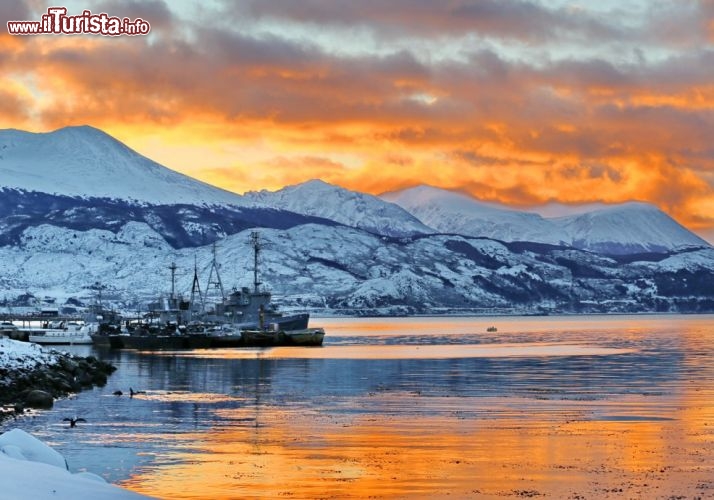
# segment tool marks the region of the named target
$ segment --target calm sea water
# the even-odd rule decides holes
[[[327,329],[323,348],[232,349],[159,352],[109,351],[83,345],[70,348],[81,355],[94,354],[119,367],[107,385],[58,402],[52,410],[2,424],[5,430],[16,426],[30,432],[62,452],[73,471],[88,470],[130,489],[161,498],[437,498],[494,498],[546,495],[556,498],[714,496],[714,316],[596,316],[586,317],[316,319],[311,322]],[[76,415],[88,421],[70,430],[63,418]],[[129,387],[145,392],[129,398]]]

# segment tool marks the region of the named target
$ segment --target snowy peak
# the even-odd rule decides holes
[[[528,241],[558,245],[567,244],[568,236],[560,228],[537,214],[502,208],[492,204],[481,202],[467,195],[447,190],[423,185],[401,191],[383,194],[382,199],[393,202],[417,217],[421,222],[443,233],[453,233],[479,237],[487,237],[504,241]]]
[[[709,245],[654,206],[642,203],[629,203],[603,208],[565,217],[545,218],[535,213],[509,209],[499,205],[481,202],[465,194],[427,186],[421,186],[377,197],[348,190],[316,179],[276,191],[250,192],[242,196],[219,189],[171,170],[143,156],[100,130],[87,126],[63,128],[50,133],[33,133],[16,130],[0,130],[0,189],[5,195],[0,200],[0,243],[15,241],[24,226],[17,221],[38,221],[85,228],[98,222],[96,212],[103,198],[104,229],[114,229],[118,223],[126,220],[124,207],[154,207],[132,218],[148,222],[177,246],[196,245],[204,236],[212,238],[222,233],[230,234],[250,225],[284,228],[311,221],[321,224],[338,223],[380,235],[399,237],[439,232],[489,238],[509,242],[529,242],[568,246],[611,255],[669,251]],[[191,205],[199,209],[194,213],[170,212],[165,205]],[[56,209],[58,202],[66,208],[59,221]],[[21,219],[16,216],[32,214],[40,218]]]
[[[102,131],[89,126],[63,128],[49,133],[33,133],[16,130],[0,130],[0,188],[10,188],[76,197],[90,197],[129,200],[149,204],[239,205],[245,205],[240,196],[209,185],[169,169],[141,155]]]
[[[526,213],[479,201],[465,194],[425,185],[421,185],[413,188],[382,194],[381,198],[392,202],[409,210],[421,210],[426,206],[439,206],[445,210],[454,211],[468,211],[476,215],[481,214],[485,216],[503,217],[523,215]]]
[[[342,224],[378,234],[397,237],[418,234],[426,234],[435,232],[416,218],[400,207],[374,196],[352,191],[318,180],[311,180],[301,184],[286,187],[274,192],[264,190],[259,192],[249,192],[244,195],[246,199],[265,206],[297,213],[304,215],[325,218]]]
[[[668,215],[653,205],[639,202],[630,202],[582,214],[552,219],[557,224],[570,234],[572,246],[597,252],[615,255],[651,252],[664,252],[692,247],[708,247],[708,243],[682,226]]]
[[[554,218],[544,218],[537,214],[507,209],[478,201],[467,195],[427,186],[420,186],[406,190],[385,194],[382,198],[396,203],[417,217],[424,223],[441,232],[492,238],[508,242],[523,241],[572,246],[579,249],[614,255],[619,255],[654,252],[659,253],[694,247],[709,247],[708,243],[691,232],[653,205],[639,202],[630,202],[597,209],[576,215]]]

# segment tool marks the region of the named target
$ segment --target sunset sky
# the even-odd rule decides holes
[[[75,15],[85,10],[150,22],[150,36],[11,36],[6,33],[6,20],[38,20],[54,2],[30,0],[0,5],[0,127],[46,132],[67,125],[88,124],[102,129],[161,164],[232,191],[274,189],[314,178],[373,194],[425,183],[469,193],[479,199],[527,209],[554,202],[569,204],[638,200],[652,202],[712,242],[714,233],[714,0],[535,1],[515,0],[216,0],[207,2],[92,0],[59,2]]]

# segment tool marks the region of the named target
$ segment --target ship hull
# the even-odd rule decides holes
[[[93,345],[100,347],[111,347],[110,335],[104,334],[92,334],[91,337]]]
[[[281,331],[251,330],[243,330],[241,333],[243,340],[244,347],[266,347],[283,345],[285,341],[285,333]]]
[[[63,337],[59,336],[48,337],[40,335],[28,335],[28,342],[44,345],[88,345],[93,343],[91,337],[87,336],[76,336],[78,337],[66,336]]]
[[[325,335],[325,332],[323,328],[309,328],[295,331],[290,331],[285,333],[286,339],[286,345],[303,346],[321,346]]]
[[[244,347],[243,336],[239,333],[234,334],[216,335],[209,335],[210,339],[210,347],[215,348],[227,348]]]
[[[206,335],[109,335],[109,346],[114,349],[155,350],[194,349],[211,347],[211,341],[210,336]]]
[[[60,330],[46,329],[48,330],[32,331],[28,336],[29,342],[44,345],[85,345],[94,343],[90,335],[80,330]]]
[[[308,328],[309,318],[310,317],[309,313],[304,313],[293,315],[280,317],[275,321],[270,322],[277,325],[277,329],[284,331],[288,331],[303,330]]]
[[[268,330],[260,329],[258,324],[252,323],[225,325],[227,329],[219,332],[205,332],[198,334],[163,335],[159,334],[126,335],[112,334],[108,335],[96,334],[91,336],[95,345],[107,347],[114,349],[161,350],[214,348],[263,347],[282,345],[318,345],[316,338],[308,339],[304,336],[291,340],[288,335],[292,331],[303,332],[308,330],[309,313],[302,313],[293,315],[270,318],[266,322],[269,326]]]

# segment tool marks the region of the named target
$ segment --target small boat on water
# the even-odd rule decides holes
[[[280,330],[245,330],[241,331],[244,347],[250,347],[290,346],[322,346],[322,341],[325,337],[325,328],[303,328],[305,329],[288,331]]]
[[[286,340],[286,345],[305,346],[321,346],[325,335],[324,328],[309,328],[301,330],[291,331],[285,332]]]
[[[28,338],[29,342],[45,345],[84,345],[93,343],[92,337],[90,336],[88,328],[75,322],[57,321],[59,322],[48,322],[47,327],[30,332]]]
[[[241,333],[243,341],[243,346],[248,347],[290,346],[321,346],[324,338],[325,332],[323,328],[308,328],[294,331],[274,330],[242,330]]]
[[[243,346],[248,347],[264,347],[281,345],[285,345],[285,332],[280,330],[248,329],[241,331]]]

